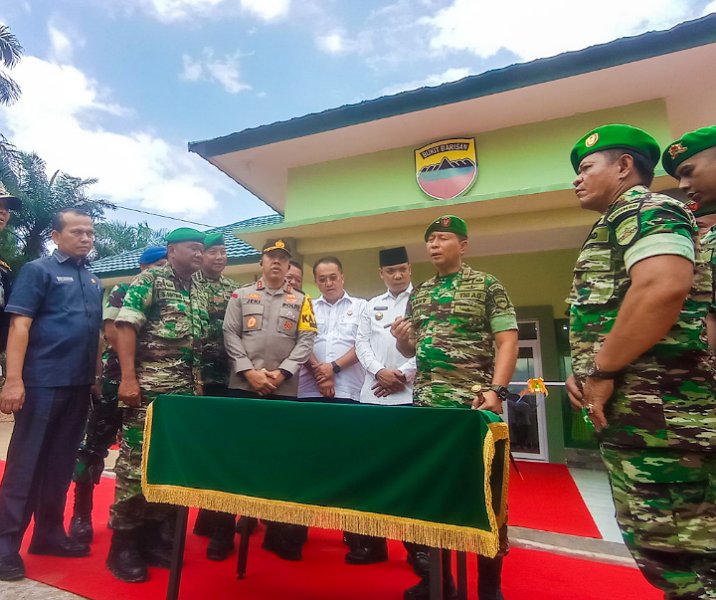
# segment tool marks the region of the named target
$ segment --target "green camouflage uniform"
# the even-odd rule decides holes
[[[201,345],[208,329],[208,303],[205,290],[193,284],[188,291],[172,269],[171,264],[146,270],[135,278],[129,287],[122,307],[115,321],[130,324],[137,329],[137,377],[142,395],[140,408],[124,408],[122,426],[123,437],[115,470],[116,474],[115,501],[110,510],[110,527],[117,530],[133,530],[149,520],[163,521],[172,510],[169,506],[146,503],[141,490],[141,465],[146,407],[160,394],[194,394],[201,381]]]
[[[486,387],[492,384],[495,357],[494,340],[495,333],[517,329],[515,310],[503,286],[494,276],[474,270],[464,263],[459,272],[445,276],[434,276],[414,289],[408,303],[407,315],[411,320],[415,334],[417,368],[413,396],[415,405],[431,407],[453,407],[469,409],[476,395],[471,389],[476,383]],[[508,552],[507,525],[500,529],[500,550],[498,556],[502,556]]]
[[[493,276],[474,270],[464,263],[459,272],[443,277],[435,276],[413,290],[407,309],[416,335],[416,356],[418,368],[414,385],[414,403],[418,405],[469,408],[476,394],[470,390],[474,384],[491,385],[494,368],[494,333],[517,328],[514,308],[502,284]]]
[[[600,433],[602,455],[609,472],[618,520],[625,541],[646,578],[670,599],[715,598],[716,532],[716,377],[707,348],[704,321],[712,296],[711,270],[699,247],[695,218],[678,202],[638,185],[622,195],[593,226],[576,264],[570,300],[570,340],[574,375],[584,381],[588,367],[612,328],[630,284],[628,267],[645,258],[666,254],[680,255],[695,261],[694,283],[677,322],[663,339],[628,366],[616,382],[615,392],[604,412],[610,425]]]
[[[208,279],[200,270],[193,277],[194,283],[200,286],[205,290],[208,300],[209,326],[208,333],[203,345],[202,358],[202,377],[205,388],[205,393],[209,395],[208,391],[216,387],[228,389],[229,377],[229,368],[228,357],[224,346],[223,323],[227,306],[233,292],[239,287],[237,283],[221,275],[217,280]]]
[[[106,345],[103,355],[102,396],[94,401],[89,415],[85,438],[80,447],[72,479],[78,483],[99,482],[109,448],[114,442],[122,420],[121,411],[118,407],[118,387],[120,379],[119,361],[115,351],[110,345]],[[127,283],[121,283],[112,287],[103,304],[103,321],[114,321],[118,314],[129,286]]]
[[[716,311],[716,226],[713,226],[701,239],[701,249],[704,255],[704,258],[711,268],[713,283],[710,312]]]

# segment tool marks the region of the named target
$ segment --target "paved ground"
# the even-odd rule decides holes
[[[513,546],[545,551],[583,558],[589,558],[603,562],[635,567],[633,560],[622,542],[614,517],[614,509],[606,473],[584,469],[569,469],[603,537],[603,540],[540,531],[514,526],[510,526],[510,541]],[[18,582],[0,582],[0,600],[73,600],[81,597],[29,579]],[[13,424],[12,420],[0,417],[0,459],[5,459]],[[112,450],[106,462],[107,470],[112,471],[118,452]]]

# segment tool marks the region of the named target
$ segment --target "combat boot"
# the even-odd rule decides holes
[[[501,575],[503,558],[500,556],[493,558],[478,556],[478,600],[504,600],[501,590]]]
[[[209,542],[206,553],[207,559],[214,561],[222,561],[228,558],[234,547],[234,537],[236,525],[235,518],[233,514],[218,513],[215,520],[215,527]]]
[[[165,521],[148,521],[143,528],[142,543],[141,551],[148,565],[167,569],[171,568],[171,563],[173,539],[171,529]]]
[[[106,564],[114,576],[123,581],[130,583],[146,582],[148,578],[147,564],[139,549],[138,536],[139,530],[113,530],[110,549]]]
[[[73,515],[70,524],[69,535],[73,540],[87,544],[92,542],[93,538],[92,513],[93,501],[93,492],[94,484],[91,480],[84,482],[76,482],[74,489],[74,502]]]

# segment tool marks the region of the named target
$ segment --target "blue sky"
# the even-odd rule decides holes
[[[186,143],[425,85],[435,85],[495,68],[677,24],[716,11],[716,0],[602,0],[598,3],[582,3],[569,0],[504,0],[499,3],[475,0],[45,0],[0,0],[0,22],[9,25],[26,50],[24,60],[9,73],[24,89],[20,102],[0,109],[0,130],[22,150],[35,151],[48,161],[48,170],[60,169],[76,176],[99,178],[92,192],[122,205],[218,226],[272,211],[186,148]],[[157,227],[173,227],[179,223],[120,210],[107,216],[130,222],[146,219]]]

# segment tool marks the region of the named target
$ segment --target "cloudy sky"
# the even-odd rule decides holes
[[[261,202],[185,148],[188,141],[200,140],[361,100],[458,79],[492,69],[674,25],[716,11],[716,0],[601,0],[597,3],[551,0],[257,0],[0,0],[0,22],[9,25],[26,50],[22,62],[10,74],[23,87],[22,99],[13,106],[0,108],[0,129],[18,148],[39,153],[52,171],[60,169],[74,176],[99,178],[92,192],[125,206],[218,226],[272,211]],[[148,217],[120,209],[108,217],[134,222]],[[168,219],[148,218],[155,226],[172,227],[179,224]]]

